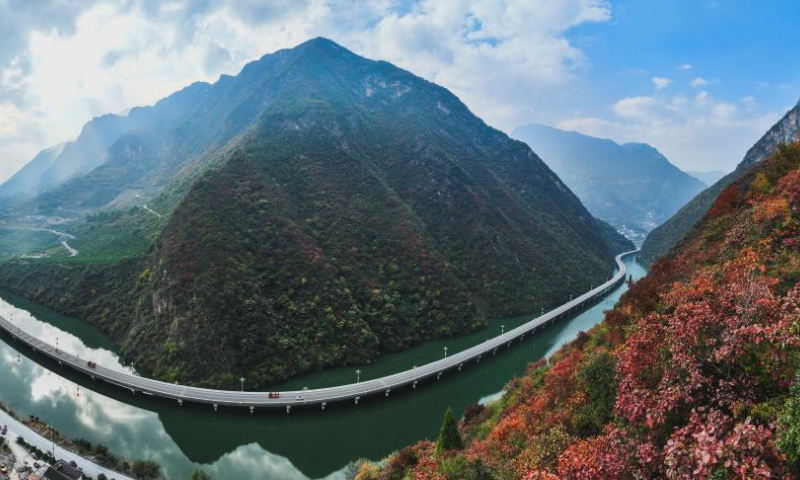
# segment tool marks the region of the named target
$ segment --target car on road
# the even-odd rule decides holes
[[[301,401],[305,400],[305,397],[301,395],[298,395],[296,398],[297,401]]]
[[[268,397],[268,398],[273,399],[281,398],[280,397],[280,393],[278,392],[269,392]]]
[[[6,435],[7,433],[7,426],[4,425],[1,432],[0,432],[2,435]]]
[[[97,365],[96,363],[92,361],[88,361],[87,364],[88,367],[93,369],[97,367]]]

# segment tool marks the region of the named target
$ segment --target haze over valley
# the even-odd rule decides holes
[[[464,480],[749,479],[800,478],[800,78],[795,49],[800,6],[786,0],[756,6],[745,2],[589,0],[206,1],[95,0],[84,2],[0,2],[0,297],[0,479],[218,480],[241,477],[271,480]]]

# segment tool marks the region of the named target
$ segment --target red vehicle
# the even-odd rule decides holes
[[[280,397],[280,393],[278,392],[269,392],[268,397],[272,399],[273,398],[278,398]]]
[[[89,368],[96,368],[96,363],[92,361],[88,361],[87,365],[88,365]]]

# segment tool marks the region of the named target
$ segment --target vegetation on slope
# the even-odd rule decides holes
[[[87,242],[97,261],[39,262],[19,261],[0,267],[0,284],[68,314],[98,323],[120,344],[122,353],[142,371],[166,380],[229,388],[245,375],[251,388],[260,388],[293,375],[329,366],[373,361],[381,353],[405,348],[425,339],[461,334],[484,326],[487,317],[520,314],[550,306],[605,280],[613,268],[613,255],[631,244],[595,218],[528,147],[487,126],[451,93],[391,65],[362,58],[322,38],[287,53],[257,81],[270,96],[260,111],[237,116],[259,120],[188,187],[162,225],[155,216],[129,211],[87,225],[86,229],[108,228],[102,239],[136,235],[142,248],[153,233],[161,231],[146,254],[116,263],[104,261],[114,254],[120,259],[121,244]],[[77,238],[95,239],[91,231]],[[241,73],[259,71],[256,64]]]
[[[50,232],[42,230],[22,228],[6,227],[0,227],[0,260],[3,260],[26,254],[36,254],[58,246],[59,242],[57,236]]]
[[[492,406],[469,408],[459,429],[466,446],[460,450],[441,452],[431,442],[422,442],[391,457],[382,470],[361,479],[594,479],[666,478],[671,479],[764,479],[796,477],[800,472],[800,396],[798,372],[800,362],[800,145],[782,146],[770,159],[750,170],[718,197],[705,220],[671,257],[656,263],[647,277],[635,283],[600,325],[556,353],[550,361],[532,364],[525,375],[510,382],[505,396]]]
[[[647,237],[642,247],[640,258],[649,263],[668,253],[670,249],[679,244],[704,217],[722,191],[730,185],[736,182],[754,165],[762,161],[776,151],[779,146],[796,140],[800,131],[800,103],[797,104],[755,144],[747,153],[736,169],[699,194],[677,212],[674,216],[652,231]]]

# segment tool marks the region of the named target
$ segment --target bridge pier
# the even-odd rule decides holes
[[[360,398],[360,396],[356,396],[354,399],[355,406],[356,405],[358,405]]]
[[[249,408],[250,414],[253,414],[254,412],[254,406],[250,406]]]
[[[385,397],[388,397],[390,393],[391,389],[387,389],[385,392]]]
[[[180,407],[181,406],[183,405],[183,399],[178,399],[177,401]]]
[[[218,410],[218,404],[214,403],[213,406],[214,413],[215,412],[219,411]]]
[[[477,363],[479,363],[481,359],[481,356],[483,355],[478,355],[478,356],[476,360]]]
[[[437,377],[437,381],[440,380],[441,376],[442,376],[442,372],[440,372],[442,371],[438,372]]]
[[[291,409],[291,406],[290,405],[286,405],[286,413],[289,414]]]
[[[412,385],[412,388],[415,389],[416,389],[418,381],[416,380],[415,379]]]
[[[321,407],[322,410],[324,411],[326,409],[327,403],[328,402],[322,402]]]
[[[458,370],[460,372],[462,370],[463,364],[464,363],[460,364],[459,363]]]

